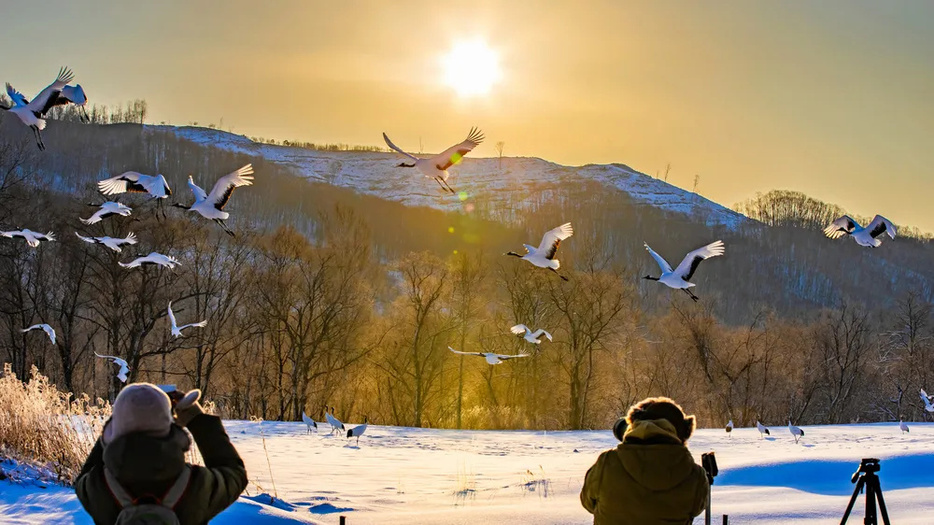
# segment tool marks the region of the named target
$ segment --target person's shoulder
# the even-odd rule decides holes
[[[692,465],[692,469],[691,476],[696,480],[702,479],[706,485],[708,479],[706,471],[703,466],[697,463],[690,454]]]
[[[616,454],[616,448],[602,451],[597,457],[591,469],[591,470],[595,469],[599,470],[603,468],[606,463],[607,463],[608,459]]]
[[[621,451],[621,443],[620,446],[605,450],[601,452],[594,465],[599,465],[601,468],[607,465],[620,465],[621,461],[620,457]]]

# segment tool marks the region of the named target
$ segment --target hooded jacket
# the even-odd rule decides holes
[[[98,440],[75,482],[77,497],[97,525],[114,524],[121,509],[106,483],[103,471],[105,464],[129,493],[138,498],[150,495],[161,498],[178,477],[185,465],[185,454],[191,443],[181,427],[173,425],[167,437],[159,438],[141,433],[133,433],[122,436],[105,446]],[[189,484],[174,510],[182,525],[203,525],[237,500],[248,482],[244,463],[230,442],[219,417],[201,413],[186,424],[202,455],[205,466],[192,466]]]
[[[635,420],[627,429],[622,442],[617,448],[602,453],[586,475],[580,498],[584,508],[594,515],[594,525],[688,525],[705,509],[709,487],[706,473],[702,467],[696,464],[690,452],[678,437],[674,426],[667,420]]]

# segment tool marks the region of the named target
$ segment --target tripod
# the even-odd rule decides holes
[[[863,525],[878,525],[876,510],[876,498],[878,503],[884,525],[890,525],[877,473],[880,469],[879,460],[874,458],[863,458],[858,469],[851,478],[851,482],[857,484],[841,521],[841,525],[845,525],[858,496],[865,487],[866,493],[866,509]]]

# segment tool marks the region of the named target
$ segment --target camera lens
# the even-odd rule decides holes
[[[628,426],[625,418],[621,418],[614,424],[613,429],[613,434],[618,440],[622,442],[624,437],[625,432]]]

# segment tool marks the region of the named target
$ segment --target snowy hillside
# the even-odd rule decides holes
[[[226,425],[236,446],[244,457],[251,481],[247,495],[212,523],[337,523],[340,515],[347,516],[349,524],[463,524],[487,521],[523,524],[584,524],[593,522],[579,504],[578,496],[585,472],[601,451],[617,445],[610,432],[457,431],[370,426],[358,446],[342,437],[326,434],[306,435],[303,423],[229,421]],[[731,438],[720,429],[700,430],[689,443],[697,461],[701,452],[716,451],[721,472],[714,485],[713,508],[716,524],[723,513],[731,515],[730,523],[783,524],[838,523],[854,487],[849,480],[862,457],[881,457],[881,483],[892,522],[901,525],[929,525],[934,512],[934,456],[929,445],[934,437],[934,424],[914,423],[909,434],[901,434],[897,424],[881,424],[804,427],[805,437],[796,445],[785,427],[772,427],[772,436],[762,440],[754,428],[735,429]],[[69,489],[0,481],[0,523],[91,523]],[[849,522],[862,522],[863,502],[862,495]],[[280,496],[275,507],[268,505],[273,486]],[[273,477],[268,466],[260,429],[265,435]]]
[[[700,196],[634,170],[622,164],[567,167],[536,158],[503,157],[501,170],[499,158],[467,158],[451,170],[453,187],[470,195],[482,194],[494,203],[497,199],[509,202],[511,206],[522,208],[536,196],[562,185],[578,184],[585,180],[594,181],[627,192],[635,202],[657,207],[668,211],[692,216],[693,220],[711,225],[720,224],[733,228],[746,219],[742,215]],[[256,143],[243,136],[212,129],[192,127],[148,126],[153,129],[174,131],[178,136],[194,142],[264,158],[287,168],[297,175],[316,181],[349,188],[410,206],[425,206],[448,210],[458,197],[444,194],[435,183],[426,179],[416,170],[396,167],[403,158],[393,153],[361,152],[331,152]]]

